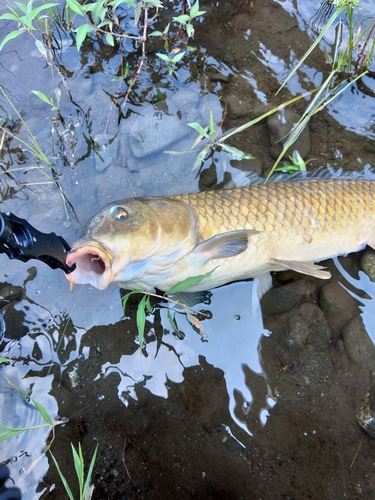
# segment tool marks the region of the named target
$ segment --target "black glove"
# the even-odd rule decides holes
[[[4,485],[9,476],[9,469],[5,466],[0,466],[0,500],[21,500],[21,493],[19,489],[14,487],[10,488],[6,488],[5,485]]]

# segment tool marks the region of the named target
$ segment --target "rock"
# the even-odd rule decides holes
[[[375,282],[375,252],[373,249],[367,248],[363,254],[360,261],[360,268],[369,278],[372,282]]]
[[[290,347],[300,349],[310,345],[313,352],[321,352],[326,350],[330,343],[331,333],[324,315],[319,307],[310,303],[304,303],[298,308],[289,321],[289,327],[288,331],[284,337],[284,342]]]
[[[262,313],[269,316],[275,316],[287,312],[301,302],[303,298],[310,294],[316,288],[312,281],[304,280],[299,280],[287,284],[283,286],[275,287],[268,291],[261,300]]]
[[[365,365],[371,371],[375,371],[375,347],[366,330],[361,315],[358,315],[351,320],[343,330],[343,338],[347,354],[352,362],[353,363],[359,365]]]
[[[320,291],[319,298],[319,304],[323,311],[325,312],[328,319],[329,326],[336,332],[341,332],[342,330],[349,321],[358,314],[358,302],[341,286],[339,282],[332,281],[323,286]]]
[[[290,132],[295,124],[298,122],[301,117],[293,111],[288,109],[283,109],[268,117],[267,122],[269,130],[271,147],[270,152],[272,158],[277,159],[282,150]],[[302,158],[306,159],[311,149],[309,129],[307,125],[297,139],[287,151],[283,158],[286,159],[290,156],[292,156],[294,151],[298,151]]]

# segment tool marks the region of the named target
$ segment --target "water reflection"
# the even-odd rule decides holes
[[[375,345],[375,312],[372,307],[372,302],[375,297],[375,283],[371,281],[369,277],[362,271],[358,271],[358,279],[354,278],[346,271],[337,257],[336,256],[333,260],[336,266],[346,281],[359,291],[356,293],[349,289],[342,282],[341,284],[347,291],[352,296],[360,303],[359,308],[362,311],[361,316],[366,330],[373,344]],[[368,297],[363,296],[364,291]]]
[[[254,399],[251,389],[245,379],[244,366],[258,377],[264,377],[260,355],[260,343],[263,336],[270,333],[263,328],[262,317],[260,307],[253,313],[251,304],[252,290],[252,282],[240,282],[215,290],[208,308],[212,314],[212,318],[203,322],[204,337],[194,331],[186,318],[181,315],[178,323],[179,327],[186,335],[182,341],[172,334],[166,307],[160,310],[164,333],[161,344],[158,344],[154,328],[150,330],[145,354],[141,355],[138,350],[130,355],[122,355],[118,364],[104,363],[101,372],[97,377],[106,376],[114,372],[120,374],[120,382],[118,386],[118,396],[127,407],[129,398],[137,399],[135,390],[138,383],[144,385],[152,394],[166,398],[168,397],[168,380],[178,383],[182,382],[184,369],[199,364],[199,356],[204,356],[207,362],[223,370],[229,399],[229,412],[235,424],[248,433],[252,433],[247,424],[247,418],[251,412]],[[262,406],[265,411],[274,404],[265,393]],[[265,424],[265,412],[262,411],[262,419]],[[201,308],[207,309],[207,305],[201,303]],[[235,434],[235,426],[230,429]],[[200,309],[199,305],[195,308]]]

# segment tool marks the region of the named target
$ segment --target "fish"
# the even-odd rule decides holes
[[[300,179],[296,181],[266,182],[227,189],[175,195],[133,198],[107,205],[89,220],[84,237],[74,243],[67,257],[66,264],[76,268],[66,277],[71,284],[89,284],[102,291],[112,282],[125,290],[160,291],[167,292],[180,283],[187,283],[184,292],[197,292],[214,288],[235,281],[254,278],[259,299],[272,286],[271,273],[288,270],[323,279],[330,279],[330,272],[316,262],[362,250],[367,245],[375,249],[375,180],[363,178],[348,178],[337,176],[333,178]],[[200,281],[189,279],[200,276]]]

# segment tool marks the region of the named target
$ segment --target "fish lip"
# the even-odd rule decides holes
[[[65,275],[68,281],[73,284],[90,284],[100,290],[104,290],[110,284],[112,277],[112,266],[114,258],[111,252],[100,244],[95,244],[89,243],[72,249],[68,254],[66,260],[66,264],[70,267],[76,265],[75,269],[70,273]]]

